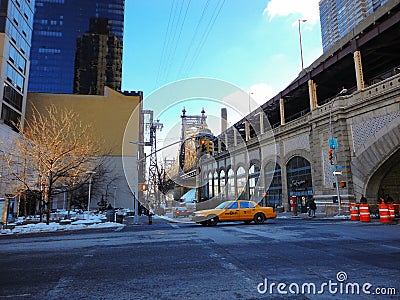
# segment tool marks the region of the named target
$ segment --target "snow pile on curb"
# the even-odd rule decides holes
[[[48,225],[45,223],[30,224],[24,225],[16,226],[12,229],[4,229],[0,230],[0,235],[24,234],[45,232],[66,231],[92,229],[117,228],[121,229],[126,225],[118,223],[110,222],[101,223],[101,219],[90,219],[88,220],[79,220],[67,225],[61,225],[58,223],[51,223]]]

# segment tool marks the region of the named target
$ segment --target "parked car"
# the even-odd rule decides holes
[[[215,226],[218,222],[235,221],[244,221],[247,225],[253,221],[257,224],[262,224],[267,219],[276,218],[277,214],[272,207],[263,207],[259,205],[253,201],[245,200],[237,200],[235,201],[226,201],[222,203],[213,209],[204,210],[195,212],[192,220],[197,223],[204,225],[211,226]]]
[[[173,211],[173,218],[184,217],[189,217],[191,214],[190,210],[186,207],[175,207]]]

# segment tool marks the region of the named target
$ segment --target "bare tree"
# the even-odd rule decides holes
[[[94,140],[91,125],[84,125],[80,123],[78,113],[66,108],[61,109],[52,104],[42,113],[35,108],[30,119],[26,121],[24,127],[18,125],[21,137],[15,141],[14,149],[9,151],[8,163],[11,175],[27,190],[40,190],[47,217],[47,225],[49,222],[52,197],[59,187],[66,187],[70,190],[74,190],[80,186],[88,179],[87,170],[94,170],[99,167],[99,145]]]

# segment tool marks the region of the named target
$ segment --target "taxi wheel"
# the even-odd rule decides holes
[[[217,216],[209,216],[208,219],[209,217],[208,221],[208,225],[213,226],[217,225],[218,221],[219,221]]]
[[[254,222],[257,224],[263,224],[265,220],[265,218],[264,214],[260,213],[257,213],[254,217]]]

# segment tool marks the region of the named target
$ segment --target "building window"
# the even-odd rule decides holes
[[[13,130],[18,131],[17,127],[20,121],[21,117],[21,115],[16,112],[6,105],[3,104],[2,107],[2,113],[1,117],[6,125],[10,126]]]
[[[6,83],[4,85],[3,100],[12,106],[19,111],[22,111],[23,97],[22,95],[13,88]]]
[[[227,188],[227,196],[228,200],[232,200],[235,199],[235,184],[234,171],[230,168],[228,171]]]
[[[244,168],[243,167],[239,167],[236,173],[237,191],[238,199],[245,199],[247,198],[246,187],[247,180],[246,176],[246,172]]]
[[[256,192],[256,187],[259,179],[260,173],[260,168],[258,165],[254,164],[253,163],[249,169],[249,193],[249,199],[253,198],[251,197],[259,198],[259,196]]]
[[[220,193],[222,200],[225,196],[225,190],[226,192],[225,184],[225,174],[224,170],[222,170],[220,171],[219,182],[219,187]]]

